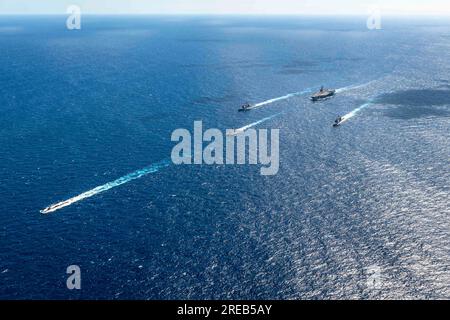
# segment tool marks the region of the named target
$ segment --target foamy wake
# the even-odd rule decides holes
[[[250,109],[257,109],[270,104],[280,101],[289,99],[294,97],[299,96],[310,93],[312,93],[313,89],[309,88],[302,91],[297,92],[288,94],[280,97],[270,99],[256,104],[249,108]],[[366,86],[375,81],[376,80],[374,80],[367,83],[358,85],[352,85],[337,89],[336,88],[336,93],[341,93],[347,91],[361,88]]]
[[[170,165],[170,160],[163,160],[163,161],[153,164],[147,167],[133,172],[113,181],[97,187],[83,193],[79,195],[64,201],[51,205],[40,211],[43,214],[48,214],[56,211],[80,201],[94,196],[98,194],[127,183],[133,180],[139,179],[144,176],[158,171],[161,169]]]
[[[282,112],[281,112],[268,117],[267,117],[252,123],[247,125],[240,128],[235,129],[227,132],[227,135],[232,136],[236,136],[236,135],[244,133],[247,130],[253,127],[265,122],[278,116],[282,114]]]
[[[377,80],[372,80],[372,81],[362,84],[356,85],[352,85],[337,89],[336,88],[336,93],[340,93],[351,90],[362,88],[369,85]]]
[[[248,129],[263,123],[280,115],[282,113],[278,113],[273,115],[262,119],[245,126],[238,129],[236,130],[240,130],[244,131]]]
[[[307,89],[299,92],[293,93],[292,93],[279,97],[270,99],[256,104],[251,107],[250,109],[256,109],[273,103],[276,102],[284,100],[297,96],[298,96],[313,92],[312,91],[312,89]]]
[[[343,116],[342,119],[341,123],[347,121],[352,118],[359,112],[364,109],[368,107],[373,104],[370,102],[368,102],[355,109],[349,113]]]
[[[140,178],[146,175],[156,172],[165,167],[169,166],[172,162],[169,160],[163,160],[163,161],[153,164],[147,167],[133,172],[106,184],[96,187],[81,194],[66,200],[57,203],[49,206],[39,211],[43,214],[49,214],[56,211],[69,206],[75,203],[86,199],[94,196],[98,194]],[[265,122],[275,117],[280,115],[282,113],[278,113],[269,117],[267,117],[235,130],[234,129],[233,136],[244,132],[248,129]]]

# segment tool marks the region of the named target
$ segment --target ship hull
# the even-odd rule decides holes
[[[336,92],[335,90],[330,90],[322,93],[318,93],[312,96],[311,99],[313,101],[318,101],[334,96]]]

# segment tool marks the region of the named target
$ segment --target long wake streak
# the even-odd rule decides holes
[[[56,211],[69,206],[75,203],[94,196],[100,193],[105,192],[113,188],[120,186],[129,182],[140,178],[149,174],[154,173],[158,171],[163,168],[168,167],[171,163],[171,159],[167,159],[151,165],[142,169],[137,170],[115,180],[94,188],[69,199],[57,203],[49,206],[39,211],[43,214],[49,214]],[[275,117],[280,115],[282,113],[278,113],[269,117],[264,118],[255,122],[235,130],[235,132],[241,133],[248,129],[265,122]]]
[[[352,118],[359,112],[364,109],[372,105],[372,103],[370,102],[364,104],[347,114],[342,117],[342,119],[341,123],[347,121]]]
[[[282,112],[281,112],[268,117],[267,117],[252,123],[247,125],[240,128],[229,131],[227,129],[227,135],[230,136],[235,136],[243,133],[247,130],[253,127],[265,122],[278,116],[282,114]]]
[[[281,115],[281,111],[280,113],[275,114],[271,116],[264,118],[255,122],[240,128],[235,130],[244,131],[258,125],[263,123],[280,115]]]
[[[336,93],[340,93],[351,90],[362,88],[367,86],[371,84],[372,83],[376,82],[376,80],[373,80],[366,83],[357,85],[352,85],[337,89],[336,88]]]
[[[40,211],[43,214],[48,214],[54,212],[63,208],[71,205],[75,203],[91,197],[134,180],[138,179],[144,176],[158,171],[161,169],[170,165],[170,160],[164,160],[157,163],[151,165],[142,169],[137,170],[113,181],[97,187],[83,193],[79,195],[64,201],[51,205]]]
[[[350,90],[359,88],[364,86],[367,84],[362,84],[364,85],[353,85],[337,89],[336,88],[336,93],[340,93]]]
[[[306,90],[294,93],[292,93],[279,97],[267,100],[256,104],[249,109],[256,109],[266,105],[268,105],[278,101],[284,100],[297,96],[298,96],[313,92],[312,91],[312,89],[306,89]]]
[[[257,109],[262,107],[282,100],[286,100],[294,97],[299,96],[310,93],[312,93],[313,88],[309,88],[302,91],[297,92],[288,94],[280,97],[270,99],[256,104],[249,108],[250,110]],[[336,89],[336,93],[341,93],[347,91],[356,89],[364,87],[375,81],[375,80],[369,82],[364,84],[354,85],[347,86],[342,88]]]

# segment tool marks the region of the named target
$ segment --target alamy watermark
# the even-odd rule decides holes
[[[209,129],[203,132],[203,125],[202,121],[195,121],[194,126],[193,135],[188,129],[176,129],[171,136],[171,140],[178,143],[173,147],[171,155],[172,162],[177,165],[185,164],[186,165],[196,164],[219,165],[226,164],[228,165],[241,164],[261,165],[261,175],[268,176],[277,174],[279,169],[279,129],[262,129],[256,130],[251,128],[247,129],[227,129],[225,133],[225,139],[223,132],[218,129]]]
[[[369,17],[367,19],[367,29],[372,30],[380,30],[381,28],[381,10],[379,5],[373,5],[368,8]]]
[[[67,288],[70,290],[76,289],[79,290],[81,289],[81,270],[79,266],[77,265],[71,265],[67,267],[66,273],[70,275],[67,280],[66,283]]]
[[[67,8],[66,13],[70,15],[69,16],[66,21],[66,26],[68,30],[80,30],[81,28],[81,9],[79,6],[75,5],[71,5]]]
[[[366,284],[369,289],[374,290],[380,290],[382,287],[382,272],[380,267],[376,265],[373,265],[366,269],[367,279],[367,280]]]
[[[381,23],[381,11],[380,6],[377,5],[373,5],[368,7],[368,12],[369,16],[367,20],[367,28],[370,30],[379,30],[382,28]]]

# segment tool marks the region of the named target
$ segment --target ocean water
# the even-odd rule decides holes
[[[64,16],[0,17],[0,299],[329,299],[450,298],[450,209],[449,205],[450,105],[450,21],[440,18],[391,18],[382,20],[382,30],[367,30],[365,18],[154,16],[126,17],[82,16],[82,30],[67,31]],[[280,128],[280,170],[276,176],[260,176],[259,166],[162,166],[156,170],[154,165],[171,156],[171,132],[178,127],[192,130],[194,120],[202,120],[205,128],[240,128],[267,118],[255,128]],[[44,208],[130,174],[133,179],[47,215],[39,213]],[[340,89],[334,99],[312,104],[305,92],[323,86]],[[77,264],[81,268],[82,290],[66,289],[66,267]],[[260,106],[242,115],[236,110],[246,100]],[[337,115],[347,115],[342,127],[336,129],[331,126]],[[141,176],[142,168],[152,169]]]

